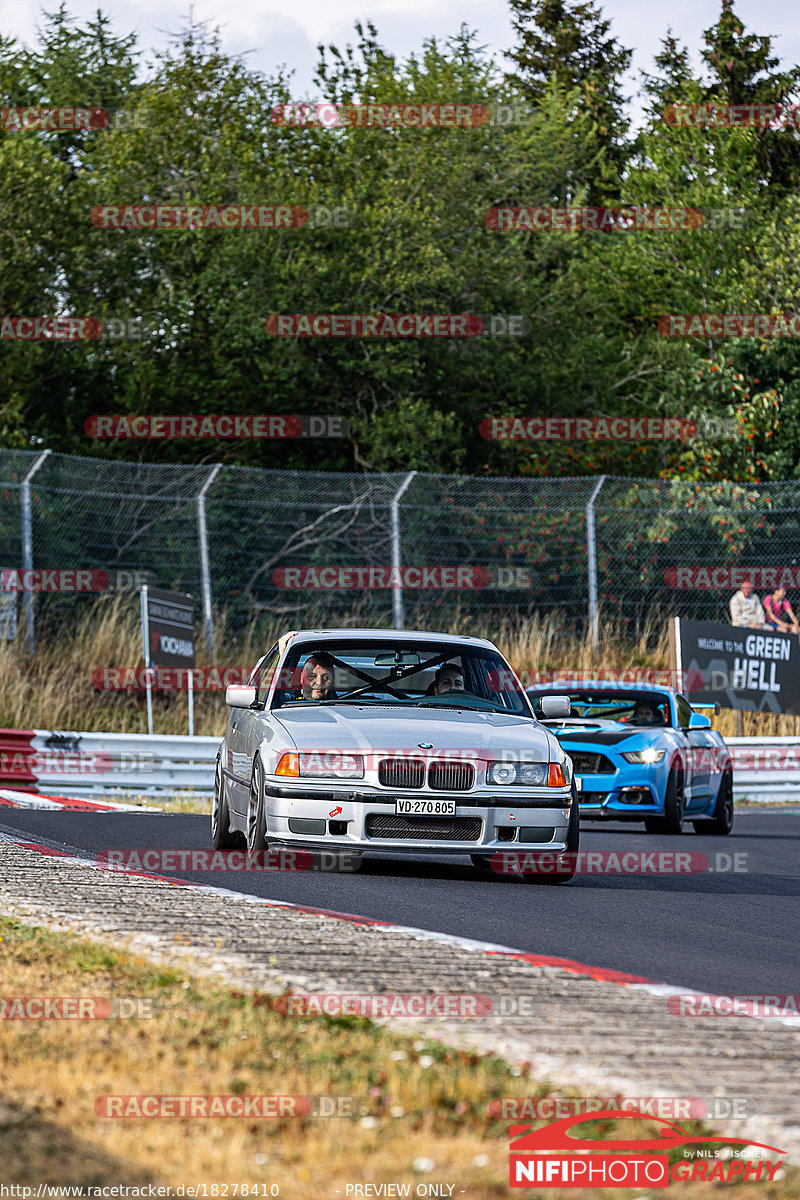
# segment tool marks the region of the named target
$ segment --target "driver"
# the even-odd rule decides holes
[[[437,695],[452,691],[465,691],[464,674],[462,669],[455,664],[445,663],[436,671],[433,682],[432,693]]]
[[[329,654],[322,652],[310,654],[306,660],[301,672],[300,679],[301,696],[296,697],[308,700],[319,701],[336,699],[337,695],[334,688],[334,662]]]
[[[641,699],[636,701],[633,712],[630,719],[630,724],[645,725],[658,725],[662,724],[662,715],[659,707],[654,700],[646,699]]]

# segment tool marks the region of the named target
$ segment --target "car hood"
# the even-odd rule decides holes
[[[612,746],[636,737],[643,746],[659,741],[668,726],[630,726],[624,723],[610,720],[570,718],[550,725],[551,731],[561,743],[589,743]]]
[[[432,743],[431,753],[438,751],[460,751],[494,759],[502,750],[530,751],[531,761],[558,761],[561,757],[555,737],[533,720],[500,713],[424,708],[410,710],[404,707],[359,709],[349,705],[320,707],[283,708],[271,715],[281,723],[300,751],[331,750],[357,752],[407,751],[416,749],[423,742]]]

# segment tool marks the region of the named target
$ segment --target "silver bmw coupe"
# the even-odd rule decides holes
[[[231,710],[216,765],[211,834],[216,849],[246,844],[250,852],[276,848],[349,852],[356,862],[363,851],[419,856],[470,856],[475,867],[486,867],[503,851],[545,852],[571,858],[578,849],[579,815],[571,761],[551,731],[540,724],[513,670],[492,643],[481,638],[425,632],[371,629],[311,629],[286,633],[255,666],[247,685],[228,686],[225,699]],[[543,718],[569,716],[569,699],[552,695],[541,702]],[[563,882],[575,872],[565,869],[557,877],[532,875],[541,881]]]

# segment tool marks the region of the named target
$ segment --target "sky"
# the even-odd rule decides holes
[[[247,53],[247,63],[269,74],[282,65],[294,70],[294,96],[313,97],[312,78],[319,41],[343,46],[355,40],[354,21],[372,19],[383,45],[401,58],[419,48],[424,37],[448,38],[464,23],[478,32],[480,40],[499,56],[514,42],[506,0],[304,0],[294,6],[275,0],[194,0],[193,18],[219,27],[224,49],[230,53]],[[720,12],[720,0],[672,0],[661,8],[636,0],[606,0],[601,7],[612,23],[612,35],[635,52],[628,90],[634,91],[641,71],[652,71],[654,55],[669,26],[698,62],[703,30],[714,24]],[[161,49],[173,35],[187,26],[191,6],[183,0],[67,0],[68,10],[79,18],[91,17],[99,4],[112,18],[117,34],[137,31],[140,48]],[[775,47],[783,62],[800,63],[800,5],[784,0],[735,0],[735,10],[751,32],[776,36]],[[42,9],[41,0],[0,0],[0,33],[34,46]],[[47,0],[46,9],[56,9],[56,0]]]

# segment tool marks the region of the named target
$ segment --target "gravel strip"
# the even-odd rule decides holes
[[[533,1077],[592,1096],[747,1097],[748,1120],[714,1123],[725,1132],[778,1146],[800,1163],[800,1028],[739,1016],[680,1018],[667,1012],[667,997],[633,986],[622,986],[549,966],[543,967],[474,949],[260,902],[254,898],[99,870],[74,860],[41,854],[0,839],[0,913],[58,929],[70,929],[241,987],[277,992],[287,988],[307,992],[485,993],[517,1011],[503,1016],[390,1020],[396,1030],[437,1037],[450,1044],[500,1054],[513,1064],[530,1063]]]

